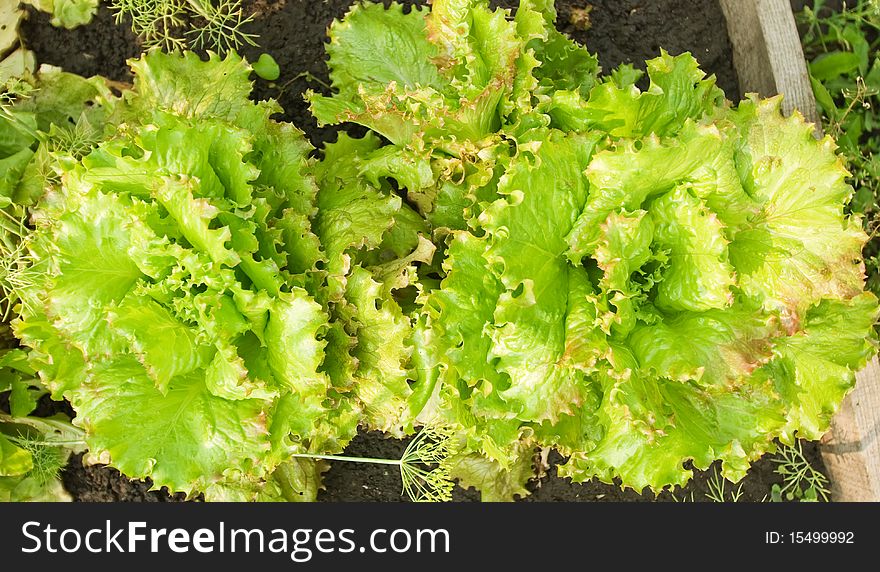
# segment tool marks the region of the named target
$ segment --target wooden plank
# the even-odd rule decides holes
[[[857,374],[856,387],[845,399],[832,421],[831,429],[822,440],[821,451],[832,486],[832,498],[837,501],[880,501],[880,361],[876,358]]]
[[[816,126],[817,136],[821,136],[822,128],[793,14],[788,0],[720,0],[726,17],[742,93],[756,92],[764,97],[784,93],[783,109],[787,114],[797,109]],[[831,428],[822,441],[821,451],[832,486],[832,498],[836,501],[880,501],[880,393],[880,363],[876,357],[858,374],[855,388],[845,399],[833,419]]]
[[[733,48],[734,64],[738,74],[741,93],[757,93],[765,97],[784,94],[783,110],[787,115],[797,108],[809,122],[822,126],[807,73],[807,68],[794,17],[788,0],[720,0],[728,25],[728,31]]]

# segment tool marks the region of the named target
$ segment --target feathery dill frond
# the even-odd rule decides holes
[[[434,427],[425,427],[414,437],[405,450],[401,460],[400,468],[404,491],[414,502],[444,502],[450,500],[454,486],[450,473],[448,461],[453,452],[453,432],[449,427],[436,426]]]
[[[69,156],[79,160],[93,150],[101,141],[101,133],[83,115],[75,124],[61,125],[53,125],[50,133],[45,141],[48,151],[53,154]]]
[[[32,263],[31,256],[25,245],[24,238],[28,231],[26,224],[26,213],[24,209],[19,207],[16,214],[10,213],[8,209],[0,210],[0,316],[3,322],[7,322],[11,318],[15,305],[22,301],[21,291],[33,284],[33,277],[31,269]]]
[[[454,483],[451,476],[449,460],[454,453],[454,429],[445,426],[424,426],[409,443],[400,459],[384,459],[301,453],[293,453],[291,457],[318,459],[334,461],[355,462],[398,466],[403,484],[403,491],[413,502],[447,502],[451,500]]]
[[[61,447],[49,445],[24,436],[11,439],[15,444],[29,453],[32,461],[32,467],[28,475],[32,477],[41,485],[45,485],[57,479],[67,460],[67,456]]]
[[[116,13],[116,19],[119,24],[127,17],[131,19],[131,30],[141,38],[146,47],[157,46],[167,51],[195,48],[212,49],[222,54],[245,44],[255,45],[256,36],[245,32],[242,27],[253,18],[243,13],[240,0],[111,0],[111,6]]]

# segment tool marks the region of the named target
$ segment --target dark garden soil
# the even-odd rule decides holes
[[[644,67],[644,60],[658,55],[661,47],[674,54],[690,50],[708,72],[713,73],[731,100],[740,99],[724,20],[718,0],[589,0],[557,0],[560,29],[598,53],[603,70],[611,70],[622,62]],[[328,80],[324,51],[325,32],[334,18],[342,17],[353,0],[246,0],[247,7],[257,15],[246,31],[258,34],[260,47],[247,47],[241,51],[252,61],[264,50],[274,56],[283,73],[276,82],[257,81],[255,96],[260,99],[276,98],[285,110],[283,118],[301,127],[316,146],[336,137],[334,129],[319,130],[301,97],[306,89],[322,90]],[[82,75],[99,74],[121,82],[131,80],[125,59],[137,56],[141,48],[123,22],[120,26],[105,7],[92,24],[69,32],[50,27],[47,16],[33,11],[23,27],[24,42],[37,53],[38,62],[56,65]],[[169,501],[182,500],[163,491],[149,491],[149,483],[130,481],[115,470],[99,466],[83,467],[80,456],[74,456],[62,475],[66,487],[77,501]],[[318,498],[324,501],[401,501],[400,478],[393,467],[352,463],[336,463],[325,476],[326,489]],[[529,501],[655,501],[653,494],[644,495],[596,482],[577,485],[556,477],[556,465],[562,458],[551,454],[551,466],[540,480],[531,481]],[[406,445],[403,441],[388,439],[377,433],[363,433],[352,442],[345,453],[356,456],[398,458]],[[760,501],[769,495],[772,484],[780,481],[769,459],[756,463],[742,484],[743,500]],[[710,472],[699,474],[685,490],[675,492],[678,499],[706,500]],[[455,500],[479,500],[479,495],[473,490],[456,489]],[[815,445],[805,444],[804,453],[821,470],[821,463]],[[512,7],[517,0],[498,0],[494,3]],[[406,5],[425,4],[424,0],[402,0]],[[662,493],[656,500],[673,500],[671,493]]]

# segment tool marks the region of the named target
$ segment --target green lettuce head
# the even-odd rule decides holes
[[[515,17],[480,0],[437,0],[428,12],[362,3],[331,28],[329,52],[335,94],[309,96],[319,121],[361,123],[389,140],[358,163],[364,181],[391,181],[419,207],[444,257],[422,281],[413,336],[417,376],[411,406],[420,421],[450,423],[460,428],[456,476],[494,500],[524,493],[535,447],[555,447],[568,458],[559,473],[581,482],[594,477],[637,489],[683,485],[691,476],[688,461],[700,470],[721,459],[725,477],[736,480],[778,440],[819,439],[862,366],[873,354],[877,300],[865,291],[861,249],[867,239],[859,219],[844,213],[853,190],[845,182],[847,172],[829,138],[817,141],[801,117],[782,118],[778,98],[763,100],[751,96],[734,108],[691,56],[662,54],[648,63],[649,88],[635,87],[642,74],[626,66],[597,81],[595,59],[553,30],[553,2],[523,1]]]
[[[289,461],[290,452],[338,452],[356,431],[360,405],[336,389],[330,374],[323,367],[330,317],[321,287],[322,250],[310,227],[319,189],[310,173],[309,146],[299,130],[270,118],[278,109],[274,102],[250,103],[250,66],[236,55],[202,61],[193,54],[164,54],[154,51],[133,62],[135,86],[119,100],[102,140],[80,160],[70,157],[62,163],[60,183],[50,186],[32,214],[36,229],[26,238],[31,264],[20,279],[20,317],[13,326],[18,337],[32,349],[29,358],[56,399],[67,398],[76,411],[75,423],[83,428],[92,459],[111,464],[130,477],[150,478],[155,486],[216,499],[292,499],[314,497],[321,467],[309,461]]]

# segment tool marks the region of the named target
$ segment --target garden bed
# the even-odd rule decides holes
[[[609,70],[624,62],[641,66],[663,48],[673,54],[691,51],[707,72],[715,74],[719,85],[733,102],[740,97],[723,15],[718,0],[558,0],[559,28],[598,54],[603,69]],[[255,98],[276,98],[285,110],[284,119],[301,127],[316,147],[335,138],[336,129],[319,129],[302,96],[307,89],[321,90],[328,80],[323,47],[328,25],[345,13],[352,0],[328,0],[321,2],[305,0],[254,0],[245,7],[257,15],[244,31],[258,35],[259,47],[248,47],[241,51],[253,61],[264,51],[276,58],[282,75],[275,83],[257,79]],[[51,27],[45,15],[32,11],[22,32],[27,45],[36,53],[38,62],[52,64],[82,75],[99,74],[118,81],[130,80],[126,59],[137,55],[141,48],[124,23],[118,25],[104,7],[91,25],[68,31]],[[337,462],[325,476],[326,490],[319,495],[319,501],[400,501],[400,478],[393,467]],[[98,466],[82,467],[81,456],[75,456],[61,477],[76,501],[137,501],[180,500],[161,492],[150,492],[148,484],[128,480],[115,470]],[[551,454],[549,469],[529,484],[531,501],[655,500],[654,494],[641,494],[596,482],[577,485],[556,477],[555,463],[560,457]],[[759,501],[769,496],[772,485],[781,481],[770,458],[755,463],[742,485],[742,500]],[[345,453],[357,456],[398,458],[406,443],[384,438],[379,433],[364,433],[354,440]],[[699,473],[686,490],[660,494],[658,500],[706,500],[714,470]],[[803,451],[813,466],[821,469],[821,461],[814,445],[806,444]],[[478,493],[456,489],[455,500],[478,500]],[[495,3],[510,7],[518,2],[503,1]],[[405,0],[404,5],[425,3]]]

